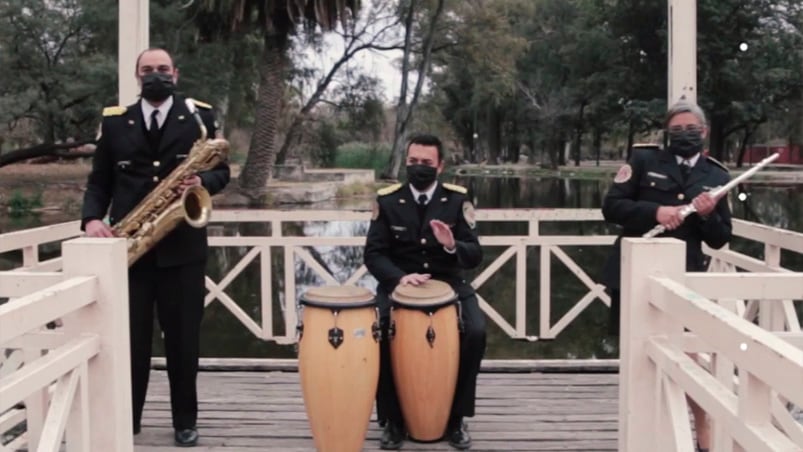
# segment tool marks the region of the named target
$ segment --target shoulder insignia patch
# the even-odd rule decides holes
[[[624,164],[618,171],[614,179],[614,183],[623,183],[629,181],[632,176],[632,167],[628,164]]]
[[[103,117],[119,116],[123,114],[127,111],[127,107],[121,106],[112,106],[104,108],[102,113]]]
[[[475,211],[473,205],[470,201],[466,200],[462,206],[462,211],[466,222],[471,229],[475,229],[476,225]]]
[[[398,183],[391,185],[378,190],[377,193],[380,196],[384,196],[395,192],[401,188],[403,184],[399,183]]]
[[[197,107],[207,109],[212,109],[212,105],[209,104],[195,99],[191,99],[192,101]]]
[[[443,187],[451,191],[457,192],[462,194],[466,194],[468,190],[466,188],[459,185],[452,184],[446,183],[442,183]]]
[[[725,172],[729,172],[729,169],[721,162],[717,160],[709,155],[707,155],[706,158],[709,162],[725,171]]]

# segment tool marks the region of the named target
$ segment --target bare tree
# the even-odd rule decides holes
[[[371,10],[363,17],[358,19],[350,31],[337,33],[342,37],[344,50],[325,74],[317,81],[315,90],[303,105],[295,116],[287,132],[282,146],[277,156],[276,163],[281,164],[288,158],[288,154],[292,154],[301,141],[305,123],[316,106],[322,101],[328,89],[341,69],[359,53],[367,50],[380,51],[398,50],[402,48],[401,44],[392,42],[391,32],[398,27],[400,20],[393,10],[393,2],[386,0],[373,1]]]
[[[430,18],[421,46],[421,56],[416,69],[417,80],[411,97],[408,102],[408,90],[411,59],[413,52],[412,38],[414,30],[413,25],[416,9],[419,2],[415,0],[408,0],[407,8],[404,21],[405,35],[402,62],[402,77],[399,97],[396,108],[397,112],[394,134],[394,141],[388,165],[381,177],[385,179],[397,179],[403,158],[407,128],[411,121],[430,67],[432,50],[436,28],[444,8],[445,0],[438,0]]]

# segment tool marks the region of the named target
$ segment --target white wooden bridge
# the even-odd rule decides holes
[[[619,375],[577,374],[556,378],[540,373],[494,374],[501,367],[536,371],[547,363],[535,361],[487,362],[479,392],[482,401],[474,422],[475,450],[693,450],[693,435],[684,397],[693,398],[711,417],[716,451],[803,451],[803,430],[789,409],[803,406],[803,343],[798,312],[803,295],[803,274],[782,267],[782,255],[803,254],[803,234],[734,220],[734,236],[763,245],[760,254],[751,256],[731,250],[705,250],[713,259],[708,274],[685,274],[684,244],[671,240],[628,239],[624,246],[622,336]],[[166,394],[158,373],[149,397],[141,436],[131,437],[125,243],[121,239],[80,239],[77,221],[0,235],[0,253],[21,252],[21,265],[0,273],[0,298],[10,299],[0,306],[0,420],[1,450],[131,451],[136,450],[167,450]],[[557,338],[592,302],[610,303],[603,287],[592,279],[602,262],[585,269],[565,251],[572,246],[610,247],[614,236],[594,235],[578,236],[544,234],[543,222],[602,222],[600,211],[577,209],[479,210],[480,222],[520,222],[527,225],[524,235],[484,235],[482,245],[504,249],[473,280],[488,318],[513,339],[546,340]],[[218,280],[207,278],[207,304],[220,303],[256,338],[279,343],[295,342],[297,283],[296,269],[302,264],[328,283],[359,283],[366,278],[363,266],[348,274],[331,274],[309,253],[309,247],[362,247],[364,236],[292,236],[285,225],[328,222],[367,223],[370,212],[233,210],[215,212],[215,224],[251,222],[270,225],[264,236],[224,235],[229,228],[210,228],[211,247],[244,247],[248,251]],[[205,450],[313,450],[294,373],[201,374],[200,379],[200,429]],[[245,311],[225,290],[250,263],[258,260],[263,276],[277,269],[272,254],[282,249],[283,285],[274,289],[270,276],[261,278],[260,315]],[[587,291],[560,319],[551,323],[553,257],[575,275]],[[515,264],[515,310],[502,315],[483,286],[507,261]],[[538,291],[527,288],[527,252],[538,252]],[[42,244],[62,242],[61,258],[39,259]],[[538,309],[540,322],[536,331],[528,331],[527,312]],[[378,430],[372,425],[366,447],[375,447]],[[442,450],[437,446],[409,444],[407,450]],[[59,318],[62,326],[50,330],[44,326]],[[268,366],[270,361],[250,361],[251,367]],[[225,386],[223,377],[243,384]],[[294,361],[278,363],[293,369]]]

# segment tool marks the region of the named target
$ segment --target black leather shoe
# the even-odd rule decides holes
[[[391,421],[387,421],[380,441],[380,449],[385,450],[397,450],[401,448],[405,438],[405,433],[403,427],[398,423]]]
[[[458,450],[465,450],[470,448],[472,444],[471,438],[468,432],[465,424],[462,419],[458,419],[449,423],[446,436],[448,440],[449,445]]]
[[[178,447],[195,447],[198,441],[199,435],[196,428],[190,428],[188,429],[184,429],[176,430],[174,435],[175,445]]]

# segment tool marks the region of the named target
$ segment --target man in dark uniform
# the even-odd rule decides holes
[[[365,265],[379,283],[377,293],[383,339],[388,337],[390,306],[389,296],[398,284],[418,285],[432,278],[449,283],[458,295],[462,310],[463,330],[460,335],[460,361],[456,390],[450,418],[445,434],[449,444],[458,449],[468,449],[472,442],[462,418],[474,415],[476,382],[486,344],[485,319],[472,286],[460,275],[461,269],[469,269],[481,264],[482,254],[475,227],[474,208],[463,187],[438,182],[437,177],[444,169],[444,155],[441,142],[436,136],[418,135],[409,140],[406,159],[408,184],[397,184],[380,190],[367,237],[365,252]],[[381,449],[400,449],[406,435],[403,420],[392,376],[389,341],[383,340],[380,346],[380,375],[377,397],[378,419],[385,425],[380,444]]]
[[[704,241],[710,248],[719,249],[729,242],[732,234],[731,215],[726,195],[716,201],[707,191],[730,182],[727,169],[713,158],[702,155],[703,143],[707,132],[705,115],[697,105],[686,101],[680,101],[669,109],[666,123],[669,139],[668,151],[635,150],[630,161],[619,170],[603,202],[602,211],[606,221],[621,225],[622,231],[606,264],[603,280],[611,296],[611,334],[619,335],[620,289],[620,243],[622,237],[640,237],[661,223],[668,231],[659,237],[673,237],[686,242],[686,271],[706,271],[707,264],[701,245]],[[704,412],[695,404],[691,403],[697,429],[698,449],[707,451],[709,444],[709,431]],[[683,219],[679,210],[691,200],[697,212]]]
[[[139,434],[150,369],[154,306],[163,332],[170,389],[175,445],[194,446],[198,441],[196,379],[198,367],[200,325],[204,307],[207,234],[205,228],[196,229],[182,223],[129,268],[129,297],[133,424],[134,434]],[[148,49],[138,56],[136,74],[141,86],[141,101],[127,107],[104,108],[101,132],[88,181],[82,211],[82,227],[90,237],[113,237],[113,232],[103,220],[108,211],[110,225],[117,223],[182,162],[200,135],[200,129],[182,98],[174,94],[178,73],[169,54],[161,49]],[[200,184],[213,194],[223,189],[230,179],[229,167],[222,162],[212,170],[189,176],[183,181],[181,189]],[[208,138],[215,138],[216,126],[210,105],[194,100],[208,132]]]

